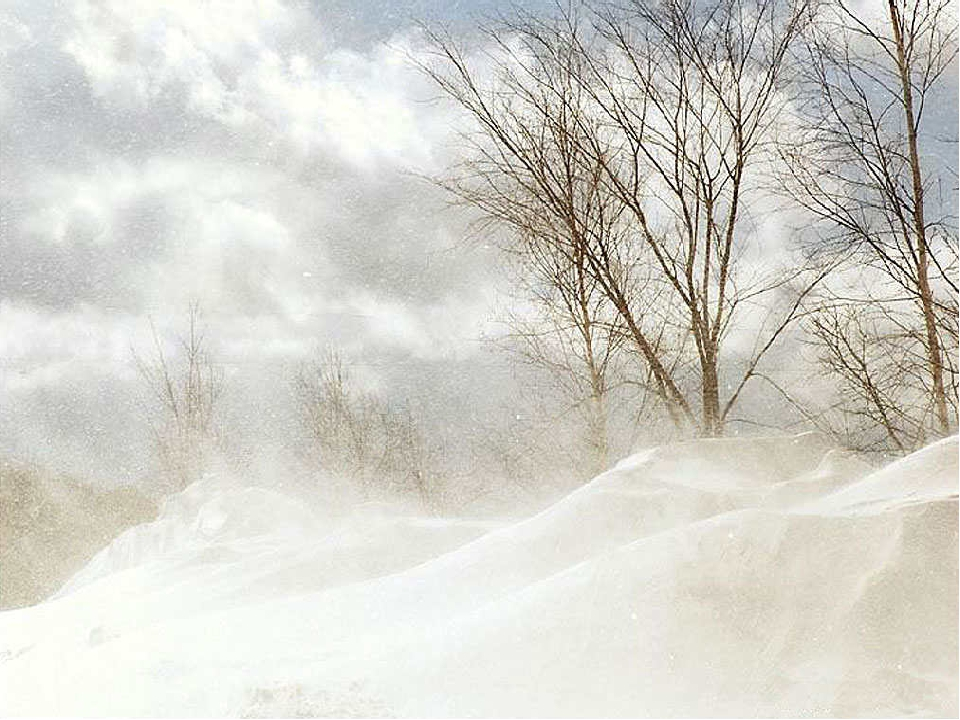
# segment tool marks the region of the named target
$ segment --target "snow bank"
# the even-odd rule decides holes
[[[333,525],[286,496],[211,480],[195,485],[167,504],[157,521],[123,534],[49,603],[0,615],[0,713],[9,714],[188,716],[418,715],[425,716],[955,715],[957,711],[957,439],[948,439],[876,472],[852,456],[832,451],[821,436],[807,434],[792,438],[698,441],[657,448],[634,456],[534,517],[508,526],[367,512]]]
[[[67,583],[58,595],[63,595],[106,575],[151,561],[203,551],[209,547],[218,547],[227,553],[232,544],[273,536],[286,540],[310,532],[319,519],[304,504],[274,491],[256,487],[244,487],[237,481],[216,476],[208,476],[165,500],[156,521],[131,528],[118,537]]]
[[[874,514],[904,506],[957,497],[958,458],[957,453],[957,437],[939,441],[873,474],[867,478],[828,496],[810,506],[809,510],[825,513]]]

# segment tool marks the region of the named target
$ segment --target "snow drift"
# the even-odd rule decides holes
[[[4,715],[267,716],[597,716],[956,715],[958,711],[957,622],[957,438],[946,439],[879,471],[807,434],[791,438],[698,441],[667,446],[633,456],[541,513],[515,524],[417,517],[372,509],[334,523],[289,496],[210,478],[170,499],[157,520],[122,534],[48,603],[0,615],[0,710]]]

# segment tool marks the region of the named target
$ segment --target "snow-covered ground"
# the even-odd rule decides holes
[[[32,608],[0,613],[0,714],[167,716],[585,716],[958,715],[957,438],[946,439],[877,472],[809,434],[791,438],[701,441],[672,445],[633,456],[536,516],[518,523],[426,518],[370,506],[334,523],[281,491],[244,487],[223,478],[207,478],[169,500],[157,521],[126,531],[69,582],[57,597]]]

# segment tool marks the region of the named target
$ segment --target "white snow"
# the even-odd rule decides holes
[[[32,608],[0,613],[0,715],[249,716],[853,716],[956,715],[958,711],[957,624],[957,438],[947,439],[878,471],[810,433],[790,438],[696,441],[653,449],[629,458],[543,512],[516,524],[430,518],[371,508],[335,522],[280,492],[209,477],[169,500],[157,521],[128,531],[90,562],[55,598]]]

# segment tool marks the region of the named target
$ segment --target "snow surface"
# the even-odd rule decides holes
[[[957,438],[945,440],[878,471],[829,445],[815,434],[786,438],[732,439],[679,443],[635,455],[534,517],[512,524],[421,517],[369,507],[335,523],[291,496],[210,477],[169,499],[157,521],[126,531],[71,580],[56,597],[35,607],[0,613],[0,715],[240,716],[956,716],[958,712]]]

